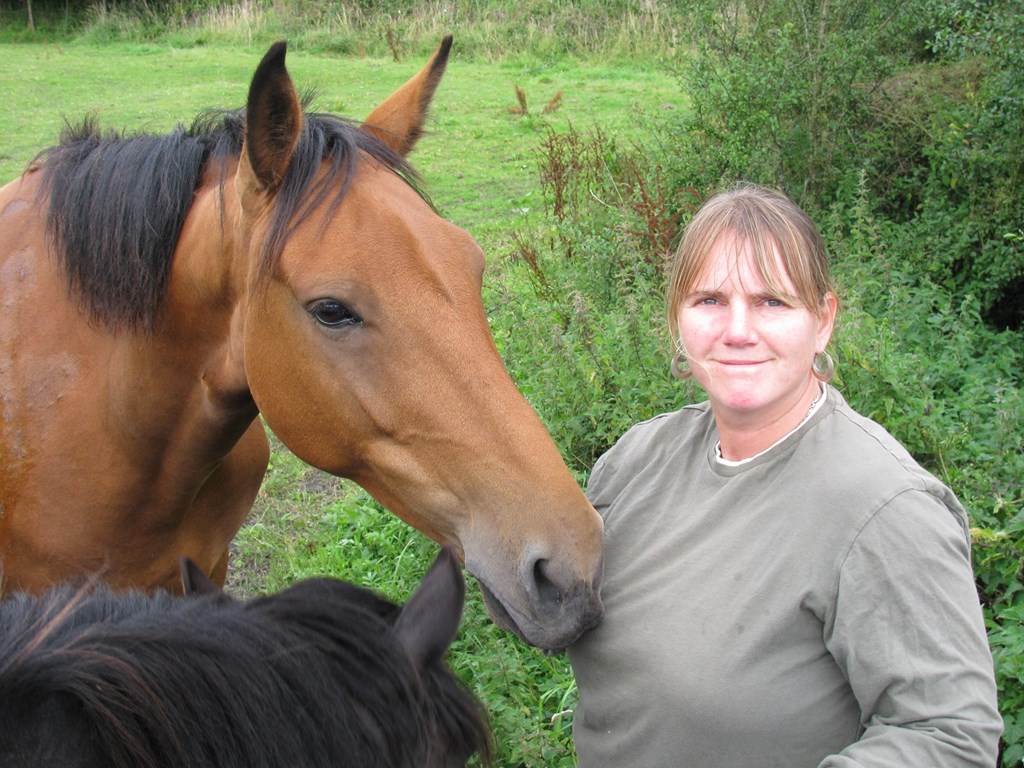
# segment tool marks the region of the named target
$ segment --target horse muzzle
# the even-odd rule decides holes
[[[503,590],[487,578],[486,569],[476,570],[471,559],[467,559],[466,569],[478,579],[486,608],[494,623],[530,644],[552,654],[562,651],[589,630],[598,625],[603,617],[604,610],[600,595],[601,567],[591,580],[585,581],[574,576],[550,559],[524,557],[520,570],[519,584],[511,590]]]

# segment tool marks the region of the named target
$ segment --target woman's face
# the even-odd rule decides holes
[[[832,332],[837,303],[833,293],[826,296],[820,318],[798,301],[793,283],[779,264],[785,296],[771,292],[759,277],[748,245],[741,243],[738,247],[731,233],[718,237],[692,290],[684,296],[677,310],[678,329],[694,378],[706,389],[719,425],[779,433],[776,440],[800,423],[818,389],[810,367],[816,353],[825,349]]]

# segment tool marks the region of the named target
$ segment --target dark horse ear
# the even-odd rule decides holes
[[[302,120],[301,102],[285,66],[286,42],[280,41],[272,45],[255,71],[250,87],[246,109],[245,156],[259,191],[274,191],[285,176],[301,132]]]
[[[218,593],[222,592],[191,559],[183,556],[179,560],[181,578],[184,594],[190,596]]]
[[[459,562],[451,549],[445,546],[410,599],[402,608],[392,630],[419,668],[423,669],[440,661],[456,635],[464,604],[465,586]]]

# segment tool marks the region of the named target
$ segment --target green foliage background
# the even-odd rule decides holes
[[[3,1],[0,42],[8,45],[149,46],[156,50],[253,48],[281,36],[313,55],[423,60],[443,33],[455,30],[460,59],[498,68],[510,80],[525,84],[529,102],[495,116],[526,154],[490,140],[487,129],[465,126],[437,105],[435,131],[458,132],[513,160],[481,180],[466,167],[464,199],[446,187],[453,215],[480,239],[491,260],[484,292],[496,341],[514,377],[544,420],[581,483],[595,460],[632,423],[702,395],[670,378],[662,293],[665,264],[678,232],[701,200],[721,185],[740,178],[781,186],[813,214],[827,238],[845,310],[833,346],[839,385],[856,409],[884,424],[925,465],[956,490],[973,519],[975,569],[993,651],[1006,727],[1001,766],[1018,766],[1024,758],[1024,434],[1024,184],[1024,42],[1019,5],[1013,0],[830,0],[612,0],[486,0],[418,3],[407,0],[212,2],[205,0],[33,4],[35,31],[26,30],[24,2]],[[309,469],[276,444],[270,470],[250,522],[238,537],[232,587],[241,592],[270,590],[309,573],[331,573],[376,587],[398,600],[407,596],[432,558],[433,544],[381,511],[359,488]],[[574,765],[570,729],[575,688],[564,657],[544,657],[493,628],[472,590],[464,628],[451,656],[454,667],[485,700],[494,721],[500,766]],[[545,110],[563,76],[584,94],[601,80],[620,90],[655,71],[669,77],[642,81],[649,91],[670,83],[672,110],[634,110],[625,129],[597,107],[583,121]],[[587,62],[609,67],[586,83],[572,80]],[[498,205],[487,189],[503,185],[514,192]]]

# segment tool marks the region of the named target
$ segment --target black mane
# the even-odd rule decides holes
[[[244,136],[244,110],[201,113],[189,128],[181,126],[166,135],[134,134],[101,131],[93,118],[65,128],[58,145],[42,152],[36,160],[44,175],[43,194],[48,196],[47,225],[53,248],[66,274],[71,292],[78,298],[91,320],[110,329],[153,330],[168,285],[173,253],[196,190],[211,162],[222,184],[228,159],[239,156]],[[329,200],[338,206],[352,178],[359,149],[419,188],[419,178],[402,157],[345,118],[304,111],[303,131],[275,203],[276,207],[261,259],[260,273],[271,272],[289,235],[317,205]],[[317,177],[325,162],[329,171]]]
[[[399,608],[374,594],[341,581],[321,579],[301,583],[281,593],[244,603],[216,594],[186,598],[61,587],[38,599],[14,594],[0,602],[0,760],[4,765],[51,765],[110,768],[217,765],[221,768],[310,768],[347,765],[420,768],[465,759],[476,750],[489,759],[486,725],[475,701],[442,662],[431,665],[422,677],[389,631]]]

